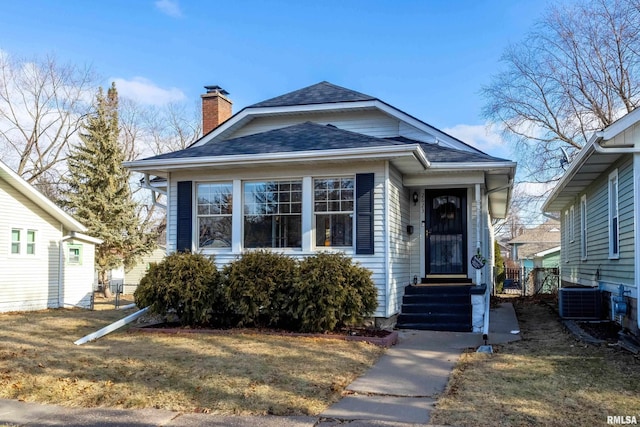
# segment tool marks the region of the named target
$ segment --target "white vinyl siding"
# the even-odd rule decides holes
[[[309,121],[324,125],[331,124],[340,129],[359,133],[375,137],[387,137],[398,136],[399,132],[399,120],[378,111],[355,111],[348,114],[331,112],[327,113],[318,112],[283,116],[277,116],[261,117],[255,118],[250,122],[230,135],[225,136],[225,139],[233,138],[255,134],[284,127],[302,123]]]
[[[43,309],[49,307],[57,307],[58,303],[59,241],[62,236],[59,224],[48,214],[0,178],[0,204],[3,208],[0,217],[0,269],[2,273],[0,277],[0,311]],[[39,229],[38,238],[44,247],[34,255],[26,256],[27,231],[31,229]],[[20,254],[10,254],[12,246],[10,241],[12,234],[12,230],[20,230]]]
[[[404,287],[411,282],[410,270],[411,256],[409,241],[412,236],[407,235],[407,227],[410,222],[410,191],[402,186],[402,174],[390,165],[389,170],[389,196],[388,200],[389,206],[389,280],[389,316],[400,312]],[[416,227],[414,227],[414,234],[417,232]]]
[[[84,259],[89,273],[66,273],[66,265],[61,272],[61,258],[65,254],[63,246],[61,253],[60,242],[67,231],[62,229],[61,224],[44,210],[2,179],[0,177],[0,204],[3,208],[0,217],[0,295],[0,312],[9,311],[35,310],[58,307],[63,302],[73,305],[78,304],[88,306],[93,285],[93,256],[87,254],[88,250],[85,245]],[[21,229],[21,255],[11,255],[11,229]],[[33,254],[28,254],[28,249],[30,230],[33,241]],[[61,279],[65,281],[65,276],[70,280],[61,285]]]
[[[66,262],[64,268],[62,276],[63,282],[62,293],[65,307],[71,307],[75,306],[89,308],[91,301],[91,295],[93,291],[95,260],[95,246],[91,243],[72,239],[63,242],[63,247],[68,252],[70,248],[80,249],[80,262],[76,263]]]
[[[343,252],[364,267],[372,271],[372,278],[378,289],[378,309],[374,316],[385,317],[386,287],[386,276],[385,253],[386,243],[384,239],[384,204],[385,162],[378,162],[367,162],[344,165],[323,165],[315,164],[312,169],[302,166],[290,167],[285,170],[281,167],[247,168],[222,170],[214,169],[204,172],[193,173],[177,172],[171,174],[169,185],[168,199],[167,253],[175,252],[176,245],[176,233],[177,215],[176,198],[178,181],[191,181],[195,182],[240,180],[244,183],[248,181],[294,179],[299,180],[308,177],[342,177],[346,175],[354,176],[359,173],[375,173],[374,206],[374,255],[355,255],[353,248],[338,248],[332,249]],[[214,254],[216,263],[220,267],[236,259],[242,252],[242,246],[238,244],[239,251],[235,251],[236,245],[232,244],[232,250],[218,251],[214,249],[202,249],[203,254]],[[298,259],[317,253],[312,246],[308,248],[283,248],[277,250]],[[311,229],[302,231],[314,234],[313,225],[313,211],[312,206],[302,206],[303,223],[311,224]],[[194,224],[194,232],[193,236],[197,236]],[[234,212],[234,216],[243,212]],[[326,248],[317,248],[318,252]],[[315,235],[310,241],[315,242]],[[307,221],[303,218],[308,215]],[[310,196],[309,203],[313,200]]]

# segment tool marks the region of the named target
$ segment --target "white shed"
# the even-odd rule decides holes
[[[76,306],[89,308],[94,280],[95,245],[100,244],[101,240],[83,234],[88,229],[71,217],[13,171],[4,163],[0,161],[0,260],[0,312],[17,311]]]

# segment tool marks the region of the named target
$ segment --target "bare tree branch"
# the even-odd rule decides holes
[[[523,41],[508,48],[502,56],[504,67],[481,92],[487,101],[482,114],[491,121],[499,124],[505,137],[515,145],[520,167],[526,170],[528,179],[544,182],[556,180],[563,172],[560,166],[561,147],[566,149],[571,157],[581,149],[595,131],[607,126],[640,104],[640,0],[591,0],[570,5],[552,6]]]
[[[97,85],[97,79],[91,68],[84,68],[71,65],[60,65],[54,57],[37,58],[31,61],[14,58],[3,52],[0,56],[0,146],[3,153],[3,159],[30,183],[42,183],[44,178],[57,182],[64,169],[68,148],[84,117],[90,110],[91,97]]]

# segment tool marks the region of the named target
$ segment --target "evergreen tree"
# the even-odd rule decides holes
[[[118,141],[118,96],[114,82],[105,95],[101,87],[97,93],[95,104],[95,112],[84,121],[80,135],[81,143],[71,148],[68,159],[69,174],[65,180],[69,188],[63,203],[88,229],[88,235],[104,240],[96,249],[96,267],[98,271],[100,284],[106,285],[109,270],[123,266],[128,267],[134,264],[140,256],[154,249],[156,235],[143,231],[137,214],[136,203],[132,198],[129,182],[129,173],[122,165],[124,153]],[[106,294],[108,286],[104,286]]]

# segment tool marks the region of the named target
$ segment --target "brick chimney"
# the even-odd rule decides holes
[[[202,101],[202,134],[204,135],[228,119],[232,116],[232,102],[225,96],[229,93],[217,85],[212,86],[205,86],[206,93],[201,95]]]

